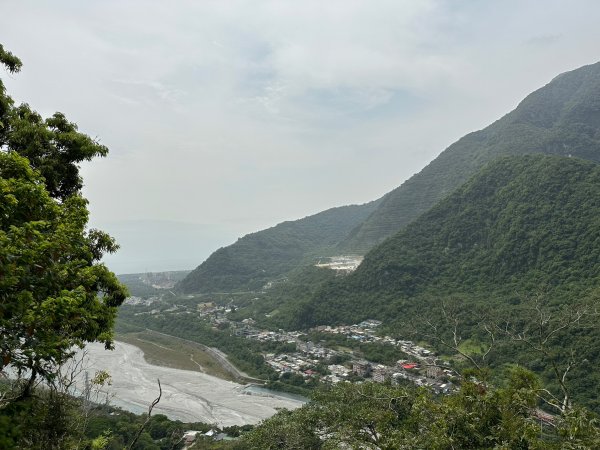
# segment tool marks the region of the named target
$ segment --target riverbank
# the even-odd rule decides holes
[[[212,353],[207,351],[199,344],[185,342],[177,338],[148,330],[138,332],[116,334],[115,340],[134,345],[142,350],[146,361],[153,365],[185,370],[201,372],[229,381],[237,381],[236,376],[224,367],[220,360],[214,357]]]
[[[158,394],[157,378],[161,380],[163,395],[161,400],[154,410],[154,414],[166,414],[169,418],[189,422],[199,421],[209,423],[215,423],[221,426],[254,424],[273,415],[281,408],[294,409],[303,405],[302,401],[273,394],[272,396],[250,395],[244,392],[245,386],[234,382],[225,380],[200,372],[153,365],[146,361],[142,350],[130,344],[115,342],[115,351],[106,351],[102,345],[92,344],[87,346],[87,369],[92,375],[95,370],[107,370],[112,378],[112,384],[107,391],[114,396],[113,404],[138,413],[146,409],[148,405]]]

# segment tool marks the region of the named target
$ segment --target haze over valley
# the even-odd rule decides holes
[[[591,0],[496,2],[445,1],[219,2],[8,2],[0,8],[0,449],[185,450],[346,449],[600,449],[600,53],[600,4]]]

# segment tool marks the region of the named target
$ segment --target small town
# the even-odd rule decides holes
[[[381,383],[388,381],[396,385],[400,379],[408,380],[419,386],[430,386],[434,391],[445,393],[452,389],[453,370],[443,369],[437,364],[438,360],[433,352],[417,345],[410,341],[397,341],[388,336],[380,337],[375,334],[375,328],[381,324],[373,319],[355,325],[334,327],[318,327],[310,331],[343,335],[364,342],[377,342],[387,345],[395,345],[408,355],[407,359],[399,359],[393,367],[371,362],[363,359],[351,359],[345,364],[327,364],[327,374],[323,375],[314,369],[320,364],[342,353],[317,343],[300,339],[305,334],[296,332],[286,332],[282,330],[276,332],[254,330],[244,335],[249,339],[282,341],[296,344],[296,352],[288,354],[264,354],[265,360],[271,367],[281,374],[292,373],[306,377],[320,377],[321,381],[332,383],[351,380],[353,375],[368,380]]]
[[[237,308],[233,303],[225,306],[210,302],[196,304],[196,310],[192,311],[189,306],[173,305],[165,310],[155,309],[141,314],[158,314],[162,313],[193,314],[209,323],[216,329],[229,330],[232,335],[263,342],[281,342],[295,347],[295,351],[284,353],[264,353],[265,362],[284,378],[293,375],[304,377],[305,381],[313,380],[333,384],[343,381],[359,382],[366,381],[397,384],[404,379],[418,386],[427,386],[437,393],[448,393],[454,389],[455,374],[447,361],[441,361],[434,352],[408,340],[400,340],[378,334],[377,330],[382,322],[371,319],[358,324],[338,326],[319,326],[305,332],[280,330],[276,331],[262,330],[257,328],[255,319],[248,318],[238,322],[229,319],[227,315]],[[353,350],[340,350],[328,347],[321,342],[313,342],[307,338],[310,333],[337,335],[363,343],[372,343],[394,346],[407,356],[392,365],[385,365],[355,357]],[[131,304],[152,304],[152,298],[146,300],[131,298]],[[329,363],[333,358],[344,362],[338,363]]]

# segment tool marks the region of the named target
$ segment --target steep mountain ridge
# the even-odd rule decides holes
[[[548,84],[529,95],[511,112],[484,129],[468,134],[450,146],[420,172],[378,200],[364,205],[334,208],[298,221],[285,222],[269,229],[245,236],[232,245],[218,250],[213,254],[178,285],[178,289],[185,292],[205,292],[256,289],[309,261],[313,257],[341,254],[363,254],[396,233],[455,190],[486,164],[501,156],[540,153],[575,157],[600,162],[600,62],[558,75]]]
[[[340,252],[364,253],[411,222],[463,183],[481,167],[499,156],[538,153],[572,156],[600,162],[600,62],[558,75],[548,84],[529,95],[511,112],[484,129],[468,134],[450,146],[420,172],[386,195],[377,209],[363,223],[359,224],[339,246]]]
[[[493,368],[520,365],[536,371],[555,392],[560,391],[552,363],[564,368],[571,360],[577,364],[569,371],[568,381],[573,399],[600,412],[600,397],[597,390],[600,375],[596,369],[600,364],[600,328],[597,321],[597,307],[600,297],[600,165],[583,159],[538,154],[503,157],[490,163],[453,193],[396,234],[372,250],[353,274],[326,282],[308,299],[291,298],[279,302],[276,326],[302,329],[317,325],[352,324],[370,318],[382,320],[388,332],[403,338],[421,339],[433,345],[437,342],[431,335],[430,323],[436,327],[434,333],[445,333],[451,341],[456,326],[461,337],[473,344],[471,351],[490,339],[481,320],[502,328],[515,326],[532,339],[533,347],[498,332],[494,350],[486,361]],[[578,311],[589,311],[579,322]],[[536,332],[548,337],[535,341]],[[442,344],[438,351],[448,350]]]

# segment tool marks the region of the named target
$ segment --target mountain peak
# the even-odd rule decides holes
[[[381,204],[366,221],[358,226],[339,247],[344,251],[364,252],[397,232],[463,183],[486,163],[500,156],[538,153],[577,157],[600,162],[600,61],[560,75],[543,87],[530,94],[511,112],[484,129],[468,134],[450,146],[420,172],[386,195]]]

